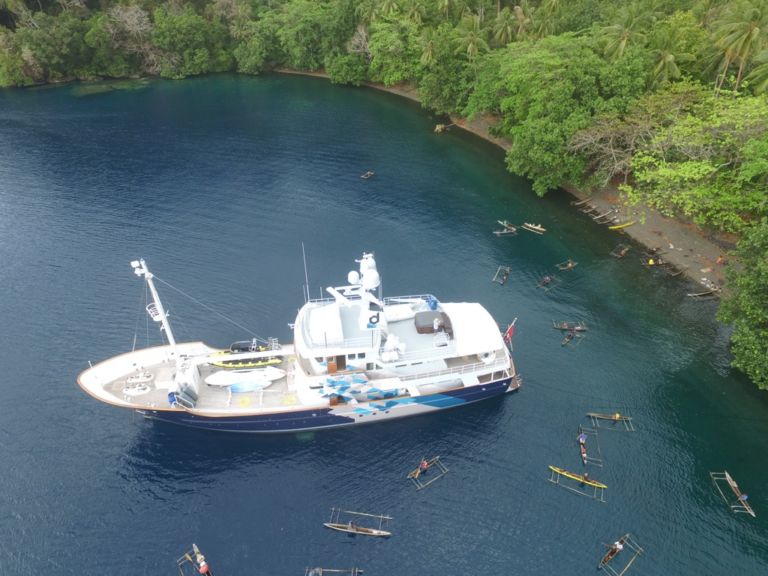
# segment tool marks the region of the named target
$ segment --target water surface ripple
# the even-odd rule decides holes
[[[434,135],[435,120],[413,103],[375,91],[336,87],[312,78],[217,76],[180,82],[153,82],[92,96],[75,87],[0,92],[0,300],[3,409],[0,449],[6,472],[0,477],[0,564],[6,573],[22,576],[173,574],[173,560],[193,541],[203,546],[217,575],[302,574],[305,566],[362,566],[368,574],[592,574],[607,542],[630,531],[647,551],[632,569],[642,575],[763,575],[768,560],[766,462],[768,404],[727,365],[727,331],[713,321],[714,303],[693,303],[684,297],[692,285],[641,269],[636,250],[622,262],[607,253],[624,239],[571,210],[563,193],[536,199],[527,183],[506,173],[500,150],[457,131]],[[355,430],[269,438],[211,434],[150,423],[86,397],[73,383],[77,374],[91,362],[130,349],[135,331],[141,344],[158,340],[138,309],[143,289],[127,267],[130,260],[143,256],[162,280],[235,319],[258,335],[287,337],[302,294],[301,242],[305,242],[312,295],[341,280],[363,250],[375,250],[386,294],[433,292],[444,300],[481,301],[502,324],[519,317],[514,349],[525,387],[514,396],[441,414]],[[636,434],[605,431],[599,435],[605,466],[590,472],[609,486],[603,505],[547,483],[549,464],[581,470],[574,436],[587,411],[618,408],[636,416]],[[178,337],[223,345],[247,335],[161,283]],[[332,505],[393,515],[390,540],[350,538],[321,528]],[[757,519],[732,515],[710,485],[708,471],[728,469],[751,496]],[[451,473],[420,493],[404,477],[421,456],[441,454]],[[498,238],[490,233],[499,218],[544,223],[548,234]],[[592,329],[578,346],[562,348],[551,319],[585,320]],[[580,262],[549,293],[537,288],[538,279],[568,257]],[[509,282],[503,287],[489,281],[498,264],[513,267]]]

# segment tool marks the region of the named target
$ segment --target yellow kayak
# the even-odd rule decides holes
[[[607,485],[594,480],[589,479],[585,479],[582,475],[576,474],[554,466],[549,465],[549,469],[559,475],[569,478],[590,486],[597,488],[606,489]]]
[[[609,229],[614,230],[616,230],[628,227],[632,225],[637,221],[633,220],[631,221],[615,225],[609,226]]]

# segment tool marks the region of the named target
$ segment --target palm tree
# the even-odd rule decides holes
[[[431,66],[435,62],[436,56],[436,45],[437,35],[434,29],[430,28],[425,28],[421,36],[422,52],[420,59],[422,65],[427,68]]]
[[[537,11],[537,19],[536,33],[537,37],[542,38],[553,34],[555,30],[556,19],[559,13],[561,5],[561,0],[544,0],[541,4]]]
[[[601,30],[606,39],[605,52],[606,57],[613,60],[620,59],[629,45],[643,43],[645,39],[644,31],[650,29],[654,18],[653,14],[645,10],[638,4],[634,4],[620,10],[617,21]]]
[[[734,87],[737,92],[743,78],[745,69],[756,55],[765,45],[768,38],[768,0],[743,0],[726,7],[721,18],[714,23],[713,41],[722,55],[719,71],[715,86],[716,91],[720,90],[732,65],[738,65],[736,81]]]
[[[755,94],[760,94],[768,91],[768,47],[756,55],[753,61],[757,65],[746,78],[752,83],[752,87]]]
[[[380,4],[376,10],[375,8],[375,17],[384,17],[391,16],[400,12],[400,8],[401,9],[399,0],[382,0]]]
[[[691,54],[679,52],[679,45],[680,37],[678,28],[663,28],[656,31],[651,38],[650,43],[655,59],[655,64],[653,72],[653,85],[658,86],[679,78],[681,74],[678,63],[694,60]]]
[[[517,26],[516,19],[511,10],[507,6],[500,11],[494,22],[493,29],[493,36],[499,46],[504,46],[513,40]]]
[[[457,54],[465,52],[470,63],[473,62],[480,52],[488,51],[489,47],[484,37],[484,31],[481,27],[480,22],[480,17],[476,15],[473,15],[464,17],[459,25],[456,29],[458,46],[456,50]]]
[[[520,5],[514,6],[513,10],[515,22],[515,36],[517,40],[522,40],[528,37],[533,28],[533,8],[529,6],[527,0],[521,0]]]
[[[412,21],[420,26],[426,16],[427,10],[423,0],[409,0],[406,6],[405,11],[406,18]]]

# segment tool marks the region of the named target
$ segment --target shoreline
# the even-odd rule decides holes
[[[574,197],[576,201],[586,200],[602,214],[612,209],[616,215],[606,226],[635,221],[632,225],[616,231],[617,236],[615,245],[621,242],[621,235],[625,235],[649,249],[658,249],[665,260],[687,277],[703,287],[701,291],[706,290],[705,286],[711,282],[722,289],[725,282],[725,268],[723,259],[733,247],[733,242],[723,238],[716,240],[695,225],[664,216],[654,209],[642,204],[628,206],[621,202],[618,191],[606,188],[588,193],[564,183],[561,188]],[[451,126],[455,126],[507,151],[513,145],[509,140],[493,136],[490,131],[498,121],[490,115],[469,119],[450,115]],[[415,87],[404,85],[388,87],[378,83],[365,82],[361,86],[397,95],[420,103]],[[281,74],[310,76],[329,80],[325,72],[307,72],[280,68],[272,71]],[[607,253],[614,246],[606,247]]]

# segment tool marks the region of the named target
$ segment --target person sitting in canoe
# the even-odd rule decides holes
[[[585,444],[580,444],[580,454],[584,465],[588,464],[587,463],[587,452]]]
[[[579,445],[585,445],[586,443],[587,437],[585,433],[583,432],[581,432],[578,436],[577,438]]]
[[[622,539],[613,543],[603,559],[602,563],[605,564],[614,558],[617,554],[623,550],[623,544]]]
[[[429,467],[429,463],[426,459],[422,459],[419,465],[419,472],[422,473],[426,473]]]

